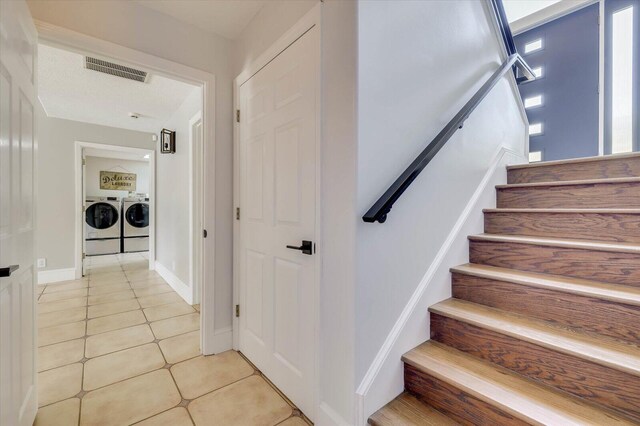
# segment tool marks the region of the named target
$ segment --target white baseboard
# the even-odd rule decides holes
[[[64,269],[48,270],[42,271],[38,271],[38,284],[42,284],[53,283],[72,280],[76,279],[76,268],[66,268]]]
[[[321,402],[318,409],[317,419],[315,420],[314,424],[318,426],[350,426],[353,424],[346,420],[331,407],[327,404],[325,402]]]
[[[181,296],[188,304],[193,304],[193,292],[190,286],[181,281],[174,273],[159,262],[159,261],[155,261],[155,269],[158,274]]]
[[[429,325],[428,307],[451,296],[450,274],[449,267],[468,262],[468,235],[483,232],[483,219],[482,208],[495,207],[495,185],[506,182],[506,165],[523,162],[522,155],[501,147],[496,154],[490,166],[431,264],[388,335],[356,391],[355,399],[356,425],[363,426],[367,424],[367,419],[371,414],[397,396],[404,389],[402,355],[406,352],[429,338]]]
[[[215,354],[227,351],[232,349],[233,333],[232,327],[228,327],[228,328],[217,330],[214,333],[213,340],[209,348],[208,354]]]

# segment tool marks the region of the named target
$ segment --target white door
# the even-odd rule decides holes
[[[35,365],[36,333],[35,321],[34,218],[34,160],[35,148],[34,133],[35,69],[37,45],[37,36],[25,0],[10,1],[0,0],[0,269],[0,337],[0,424],[25,426],[33,423],[37,408],[36,371]],[[7,268],[18,267],[9,274]]]
[[[303,241],[316,242],[317,155],[318,139],[317,117],[319,50],[318,30],[314,27],[243,84],[240,89],[240,240],[240,290],[239,349],[309,417],[314,415],[316,316],[317,291],[316,272],[317,265],[313,247],[305,252],[287,246],[301,247]]]

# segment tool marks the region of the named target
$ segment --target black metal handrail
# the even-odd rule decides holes
[[[527,81],[535,79],[535,75],[529,66],[517,52],[501,0],[491,0],[497,22],[499,26],[509,56],[475,94],[438,134],[367,212],[363,217],[364,222],[375,222],[384,223],[393,205],[458,129],[462,128],[465,121],[492,89],[510,69],[519,70],[522,75],[517,81]]]

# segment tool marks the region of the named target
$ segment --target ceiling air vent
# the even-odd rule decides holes
[[[123,78],[140,82],[145,82],[148,76],[147,72],[139,70],[113,63],[90,57],[85,57],[85,68]]]

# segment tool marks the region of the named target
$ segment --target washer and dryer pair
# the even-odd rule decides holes
[[[121,199],[117,197],[87,197],[86,201],[85,222],[85,237],[86,243],[85,248],[87,256],[111,254],[126,252],[148,251],[149,245],[149,213],[148,198],[127,198]]]

